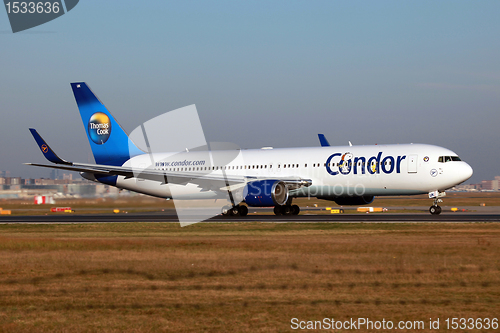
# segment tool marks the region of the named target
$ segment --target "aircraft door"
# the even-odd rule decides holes
[[[417,165],[418,155],[414,154],[408,156],[408,173],[417,173]]]

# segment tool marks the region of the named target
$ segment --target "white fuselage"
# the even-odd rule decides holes
[[[310,179],[313,185],[290,192],[292,196],[332,197],[347,196],[362,196],[407,195],[428,193],[434,191],[443,191],[468,179],[472,174],[472,169],[466,162],[460,161],[455,153],[445,148],[431,145],[416,144],[396,145],[351,146],[239,150],[229,151],[199,151],[176,153],[147,154],[133,157],[123,165],[186,174],[202,174],[233,176],[244,176],[253,179],[267,178],[280,180],[290,178]],[[208,198],[217,196],[216,192],[205,189],[195,184],[165,184],[155,181],[119,176],[116,183],[117,187],[163,198],[171,198],[174,191],[176,199]],[[454,159],[446,162],[448,156]]]

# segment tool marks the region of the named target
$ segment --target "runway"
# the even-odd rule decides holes
[[[255,222],[278,223],[414,223],[418,222],[435,223],[469,223],[474,222],[478,223],[483,222],[496,223],[500,222],[500,214],[460,213],[446,213],[436,216],[427,213],[388,214],[379,213],[361,214],[309,215],[288,216],[262,215],[253,214],[243,217],[233,217],[217,216],[203,222],[222,223],[242,223]],[[168,212],[134,213],[126,214],[77,214],[61,213],[61,215],[17,216],[0,216],[0,224],[10,224],[23,223],[27,224],[48,223],[112,223],[135,222],[163,222],[178,223],[177,215],[170,211]]]

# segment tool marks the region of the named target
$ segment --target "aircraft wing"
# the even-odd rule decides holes
[[[117,166],[97,164],[90,164],[69,162],[58,157],[55,153],[34,128],[30,130],[41,151],[48,160],[54,164],[50,165],[34,163],[24,163],[28,165],[40,167],[53,168],[71,171],[88,173],[106,176],[123,176],[126,178],[139,178],[153,181],[157,181],[163,184],[175,184],[184,185],[188,183],[196,184],[206,190],[216,190],[223,187],[243,185],[250,181],[264,179],[250,176],[229,176],[224,173],[216,175],[205,172],[175,172],[150,168],[137,168],[126,166]],[[312,184],[311,180],[302,179],[298,177],[289,177],[285,178],[279,178],[291,189],[295,189]]]
[[[117,175],[118,176],[123,176],[126,178],[138,178],[162,182],[182,184],[192,182],[191,180],[199,179],[212,180],[222,180],[226,179],[231,182],[245,182],[246,177],[228,177],[224,178],[220,176],[215,176],[208,174],[197,173],[191,172],[187,173],[177,172],[172,172],[147,168],[143,169],[130,167],[123,167],[93,164],[82,164],[69,162],[69,164],[57,165],[50,165],[34,163],[26,163],[24,164],[33,166],[51,168],[80,172],[84,172],[107,176]],[[169,182],[165,182],[167,177]]]

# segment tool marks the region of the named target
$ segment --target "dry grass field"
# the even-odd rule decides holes
[[[164,332],[278,332],[290,331],[292,317],[302,320],[343,319],[365,317],[374,320],[423,320],[428,325],[429,318],[441,318],[441,329],[432,331],[447,331],[443,322],[447,317],[500,318],[500,225],[493,224],[339,224],[201,223],[183,228],[174,223],[120,223],[114,224],[48,225],[0,225],[0,332],[79,332],[83,331],[116,332]]]

